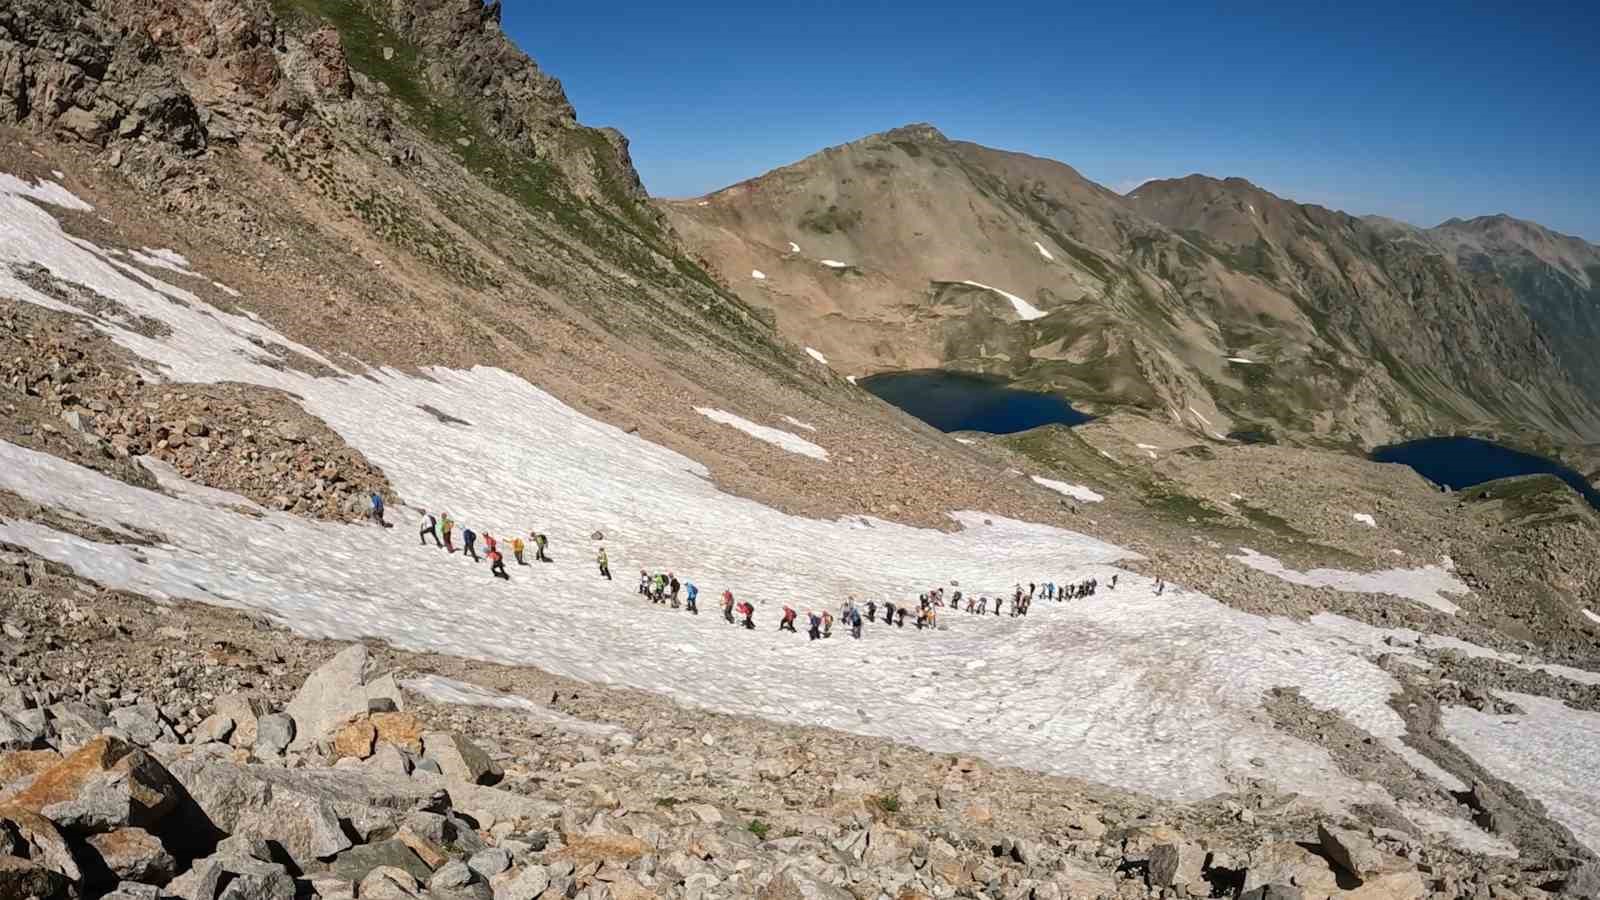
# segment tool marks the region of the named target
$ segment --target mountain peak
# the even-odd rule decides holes
[[[947,143],[948,139],[938,128],[931,124],[923,122],[921,123],[912,123],[883,132],[878,136],[890,140],[906,140],[927,143]]]

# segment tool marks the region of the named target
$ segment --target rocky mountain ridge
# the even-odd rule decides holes
[[[950,367],[1002,374],[1033,387],[1056,390],[1090,409],[1120,407],[1176,417],[1199,432],[1280,432],[1304,439],[1369,446],[1395,438],[1498,422],[1518,422],[1569,435],[1594,434],[1598,414],[1537,322],[1498,278],[1354,217],[1277,198],[1240,179],[1191,178],[1147,183],[1124,198],[1087,180],[1065,165],[948,139],[930,126],[913,126],[862,139],[696,200],[662,203],[680,233],[753,305],[769,307],[780,330],[860,374],[895,368]],[[1003,297],[1016,297],[1032,308],[1008,309]]]

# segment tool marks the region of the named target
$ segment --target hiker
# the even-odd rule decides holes
[[[1158,578],[1157,583],[1157,596],[1164,594],[1165,584],[1164,579]]]
[[[502,555],[497,549],[492,549],[487,552],[487,557],[491,564],[490,572],[496,577],[509,581],[509,576],[505,568]]]
[[[892,625],[895,614],[895,604],[891,601],[885,601],[884,608],[884,623]]]
[[[482,536],[484,541],[486,556],[497,552],[497,540],[491,535],[485,532]]]
[[[685,596],[686,610],[691,613],[697,615],[697,600],[698,590],[695,584],[691,583],[685,583]]]
[[[897,609],[897,613],[896,626],[900,628],[904,628],[904,621],[907,611],[906,607],[902,606]]]
[[[733,624],[735,620],[733,616],[734,604],[734,597],[731,590],[725,589],[722,596],[722,602],[724,618],[729,624]]]
[[[552,561],[545,552],[548,541],[547,536],[543,533],[535,533],[533,536],[536,550],[535,559],[538,561],[547,563]]]
[[[441,513],[440,527],[443,538],[443,543],[448,552],[452,553],[456,552],[452,542],[452,535],[454,522],[448,513]]]
[[[640,595],[648,598],[649,594],[650,579],[646,570],[641,569],[637,592]]]
[[[857,640],[861,639],[862,633],[862,621],[859,609],[852,607],[850,610],[849,623],[851,627],[852,637]]]
[[[419,542],[424,545],[430,537],[434,540],[437,546],[441,547],[444,546],[440,543],[436,533],[437,523],[437,519],[431,514],[424,512],[419,535]]]
[[[609,581],[612,577],[609,568],[608,556],[604,547],[605,546],[601,546],[597,554],[596,561],[598,565],[600,575]]]
[[[1118,574],[1114,573],[1112,576],[1109,587],[1113,590],[1116,588],[1118,579]]]
[[[519,566],[524,566],[527,564],[524,558],[525,542],[519,536],[513,538],[512,545],[513,554],[516,561]]]
[[[808,634],[810,641],[815,641],[821,637],[820,631],[822,620],[814,611],[808,611],[808,621],[809,623]]]
[[[831,629],[834,619],[833,615],[830,611],[824,610],[822,614],[823,632],[823,637],[827,638],[831,638]]]
[[[384,519],[384,501],[379,493],[375,492],[371,494],[371,506],[370,515],[374,522],[383,527],[388,527]]]
[[[652,580],[652,587],[651,598],[653,603],[659,604],[663,602],[666,585],[666,580],[664,575],[658,573]]]
[[[670,598],[671,607],[675,609],[680,608],[679,597],[681,585],[674,573],[668,573],[669,580]]]
[[[468,554],[476,562],[481,561],[477,554],[475,549],[476,533],[469,528],[463,529],[463,545],[464,553]]]
[[[792,633],[796,632],[794,623],[796,616],[796,612],[793,608],[786,605],[784,606],[778,630],[783,631],[787,630]]]
[[[868,621],[875,621],[877,603],[873,600],[869,600],[867,604],[867,615]]]
[[[753,630],[755,627],[753,620],[754,607],[747,601],[741,601],[738,606],[738,611],[743,617],[742,625],[747,629]]]

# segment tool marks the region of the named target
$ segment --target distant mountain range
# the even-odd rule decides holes
[[[1589,350],[1600,335],[1600,248],[1505,216],[1447,222],[1431,230],[1294,203],[1241,179],[1198,176],[1149,182],[1123,197],[1061,163],[948,139],[931,125],[912,125],[837,147],[701,198],[657,202],[688,247],[785,334],[851,374],[938,366],[1000,374],[1035,388],[1059,391],[1086,409],[1137,408],[1207,433],[1252,432],[1368,446],[1406,436],[1472,428],[1528,427],[1563,436],[1589,438],[1600,433],[1600,364]]]

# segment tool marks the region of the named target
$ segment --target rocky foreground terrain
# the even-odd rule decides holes
[[[299,640],[244,614],[192,605],[162,605],[96,588],[24,553],[0,555],[0,618],[7,637],[0,668],[0,897],[231,898],[797,898],[1492,897],[1593,896],[1600,867],[1566,854],[1561,837],[1519,860],[1454,851],[1377,817],[1339,818],[1264,786],[1182,807],[1079,782],[832,732],[694,711],[647,695],[450,658]],[[1525,837],[1538,812],[1481,781],[1462,797],[1491,830]],[[437,704],[439,683],[479,706]]]

